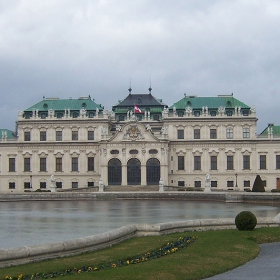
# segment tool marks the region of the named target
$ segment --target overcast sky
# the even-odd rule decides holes
[[[184,95],[211,96],[234,93],[234,97],[251,106],[256,106],[259,133],[270,123],[280,125],[279,113],[280,65],[280,0],[274,0],[102,0],[0,0],[0,128],[14,129],[19,109],[23,110],[40,101],[45,97],[76,98],[89,95],[108,109],[127,96],[131,80],[132,93],[148,93],[151,80],[152,94],[157,98],[161,98],[169,106],[181,99]]]

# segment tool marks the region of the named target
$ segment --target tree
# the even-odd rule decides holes
[[[262,179],[261,179],[260,175],[257,175],[254,182],[252,190],[252,192],[265,192],[265,191]]]

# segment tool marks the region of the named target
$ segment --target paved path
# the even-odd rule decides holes
[[[280,242],[276,243],[269,243],[260,245],[261,251],[260,255],[255,259],[249,262],[242,266],[222,274],[211,277],[206,279],[209,280],[280,280]]]

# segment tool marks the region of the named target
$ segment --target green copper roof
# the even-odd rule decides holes
[[[269,132],[270,127],[272,129],[272,133],[273,135],[277,135],[280,136],[280,126],[277,126],[271,125],[267,127],[260,135],[261,136],[268,136]]]
[[[47,111],[50,109],[57,111],[63,111],[66,109],[75,110],[79,110],[83,108],[87,110],[96,110],[97,108],[102,111],[104,107],[100,104],[96,104],[90,97],[85,97],[87,98],[71,99],[60,99],[56,98],[50,99],[45,99],[34,105],[23,111],[33,111],[31,110]]]
[[[204,106],[206,106],[210,109],[216,109],[220,107],[231,108],[240,107],[244,109],[245,108],[250,108],[249,106],[233,97],[232,95],[222,95],[224,96],[212,97],[202,97],[190,96],[186,96],[177,102],[173,104],[170,108],[172,109],[175,105],[176,109],[185,109],[186,107],[190,107],[196,109],[200,109]]]
[[[13,140],[17,138],[16,134],[13,132],[7,129],[0,129],[0,142],[1,140],[1,139],[7,137],[6,139],[11,140]]]

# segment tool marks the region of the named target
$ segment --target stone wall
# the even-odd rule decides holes
[[[210,230],[231,229],[236,228],[234,221],[234,219],[203,219],[201,220],[193,220],[174,222],[154,224],[127,225],[104,233],[83,238],[75,239],[67,241],[45,244],[0,250],[0,267],[10,266],[34,262],[54,258],[69,256],[101,249],[112,246],[112,245],[133,237],[158,235],[179,232]],[[258,227],[278,227],[280,223],[279,216],[272,218],[258,218]]]

